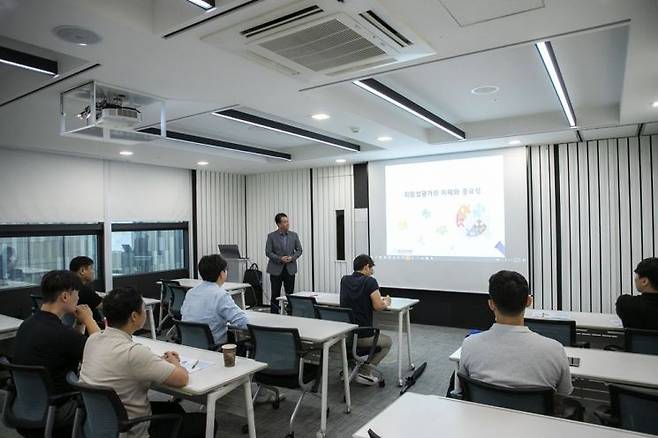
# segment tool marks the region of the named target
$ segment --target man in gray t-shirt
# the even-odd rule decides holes
[[[480,381],[505,387],[518,388],[537,386],[554,388],[558,394],[569,395],[573,389],[567,356],[562,345],[558,342],[535,333],[524,326],[524,310],[533,303],[527,282],[521,274],[510,271],[500,271],[492,276],[489,281],[489,306],[494,313],[496,322],[489,330],[466,338],[463,342],[460,363],[460,373]]]

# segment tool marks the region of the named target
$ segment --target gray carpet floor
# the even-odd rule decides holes
[[[387,382],[384,388],[363,386],[353,383],[351,387],[352,409],[350,414],[344,414],[345,405],[342,401],[342,382],[339,376],[340,367],[339,350],[332,354],[329,366],[329,385],[328,398],[330,411],[327,427],[328,437],[348,438],[365,423],[399,397],[399,389],[396,384],[397,364],[397,332],[389,329],[395,328],[384,321],[382,325],[383,332],[393,338],[393,348],[378,368],[384,372]],[[447,357],[460,345],[467,330],[412,324],[412,357],[416,366],[427,361],[427,369],[411,391],[426,394],[445,395],[453,368]],[[288,421],[300,393],[292,390],[285,390],[288,399],[282,401],[278,410],[273,409],[269,403],[255,406],[256,430],[259,437],[277,437],[284,438],[288,430]],[[218,424],[216,438],[231,438],[246,437],[240,432],[245,423],[244,412],[244,398],[242,390],[238,389],[218,402],[216,419]],[[304,400],[296,419],[294,429],[296,438],[313,438],[320,425],[320,399],[308,395]],[[0,425],[0,438],[19,438],[19,434]],[[199,406],[185,401],[183,405],[187,411],[197,411]],[[152,394],[154,399],[160,399],[159,394]],[[4,399],[4,394],[0,393],[0,399]]]

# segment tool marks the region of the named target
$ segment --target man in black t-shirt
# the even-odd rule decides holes
[[[361,254],[355,258],[353,264],[354,274],[344,276],[341,280],[340,289],[340,306],[351,309],[357,324],[361,327],[373,327],[373,311],[383,311],[390,305],[390,296],[382,297],[379,290],[379,286],[373,275],[375,265],[371,257],[365,254]],[[391,349],[392,342],[390,336],[380,333],[377,344],[382,349],[374,355],[371,361],[372,366],[378,365]],[[372,374],[370,370],[361,368],[356,379],[358,383],[373,385],[378,383],[378,378]],[[369,348],[373,342],[373,337],[359,337],[357,345],[361,348]]]
[[[87,305],[92,310],[94,318],[100,326],[104,326],[102,317],[99,311],[101,307],[102,299],[96,292],[94,288],[93,282],[95,278],[94,263],[92,259],[86,256],[77,256],[72,259],[69,265],[69,269],[76,274],[81,281],[82,285],[81,289],[79,291],[79,299],[78,304],[83,305]]]
[[[20,365],[44,366],[48,372],[53,383],[53,393],[58,394],[73,391],[66,381],[66,373],[78,370],[87,338],[83,333],[85,329],[89,335],[100,331],[91,311],[87,305],[78,305],[78,292],[81,286],[78,277],[70,271],[49,271],[42,279],[41,286],[43,301],[41,308],[21,324],[16,335],[13,362]],[[75,400],[68,400],[58,407],[55,420],[55,427],[57,431],[53,436],[70,436],[76,405]],[[78,323],[75,328],[64,325],[60,318],[66,314],[74,314]]]
[[[658,258],[653,257],[642,260],[635,269],[635,285],[637,290],[641,295],[634,296],[626,294],[619,297],[616,303],[616,310],[625,328],[634,328],[641,329],[658,330]]]

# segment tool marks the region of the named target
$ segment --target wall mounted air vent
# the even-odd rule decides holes
[[[357,74],[379,67],[414,60],[434,53],[427,43],[401,24],[390,19],[376,0],[355,0],[344,4],[334,0],[294,1],[286,7],[271,11],[248,20],[240,25],[221,30],[202,38],[206,42],[218,48],[237,53],[258,63],[288,75],[308,80],[334,79],[340,75]]]

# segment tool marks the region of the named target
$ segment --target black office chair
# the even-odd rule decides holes
[[[609,388],[611,404],[612,424],[627,430],[655,435],[658,435],[658,416],[655,415],[658,410],[658,391],[611,384]]]
[[[189,346],[202,349],[217,351],[221,344],[215,343],[213,335],[208,325],[204,323],[189,322],[172,319],[177,329],[179,342],[183,345]]]
[[[576,322],[572,320],[562,320],[540,319],[525,318],[524,321],[526,326],[532,331],[541,335],[559,341],[563,346],[570,347],[589,348],[589,342],[576,342]]]
[[[315,310],[316,301],[314,297],[310,297],[291,295],[286,295],[291,316],[294,316],[310,318],[317,318]]]
[[[32,312],[33,314],[39,310],[40,310],[43,301],[43,297],[41,295],[31,294],[30,296],[32,303]]]
[[[658,331],[638,329],[629,329],[631,328],[625,330],[625,351],[635,353],[655,355],[658,355]]]
[[[508,388],[479,381],[458,373],[458,377],[460,381],[462,389],[462,399],[466,401],[506,408],[527,412],[548,415],[552,415],[554,410],[553,388],[536,387],[528,388]]]
[[[177,281],[161,280],[162,294],[162,301],[161,305],[167,305],[167,314],[159,324],[158,330],[162,330],[165,321],[170,320],[181,320],[181,310],[186,294],[189,289],[180,285]],[[169,338],[176,329],[174,324],[169,330],[166,335]]]
[[[375,353],[381,351],[381,347],[377,346],[378,339],[380,334],[380,329],[372,327],[358,327],[352,331],[352,336],[347,336],[346,341],[348,354],[348,358],[354,365],[348,376],[350,383],[356,376],[361,366],[365,365],[369,365]],[[355,324],[352,309],[332,306],[314,305],[319,319]],[[358,348],[357,343],[359,334],[369,337],[373,336],[373,344],[368,348]],[[385,379],[383,373],[376,368],[371,366],[370,369],[379,379],[379,387],[385,387]]]
[[[75,374],[71,372],[66,376],[69,384],[78,390],[84,403],[84,416],[79,409],[76,413],[76,421],[73,434],[74,437],[94,438],[98,437],[107,438],[119,438],[120,434],[128,431],[139,424],[147,422],[165,421],[170,423],[170,438],[176,438],[183,418],[178,414],[163,414],[138,417],[129,419],[124,406],[116,393],[112,388],[81,383]]]
[[[302,393],[297,402],[290,418],[289,432],[285,438],[294,438],[293,424],[296,415],[304,397],[314,386],[319,376],[320,366],[313,364],[305,363],[304,359],[308,352],[314,350],[303,350],[298,330],[291,328],[280,328],[256,326],[249,324],[248,328],[253,346],[253,358],[258,361],[267,363],[269,367],[254,375],[254,381],[259,385],[253,396],[254,400],[262,386],[273,391],[276,396],[273,406],[276,410],[279,406],[279,390],[275,387],[282,387],[292,389],[300,389]]]
[[[6,357],[0,357],[0,366],[8,369],[11,376],[11,381],[7,387],[7,396],[3,407],[2,420],[7,427],[14,428],[22,435],[27,436],[41,435],[46,438],[53,437],[55,416],[58,406],[76,396],[77,392],[70,392],[54,395],[52,382],[48,372],[44,367],[11,364]]]

